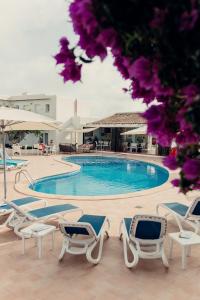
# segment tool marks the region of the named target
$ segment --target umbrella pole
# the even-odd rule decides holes
[[[4,200],[6,200],[7,196],[7,192],[6,177],[6,159],[5,144],[5,128],[4,121],[1,127],[2,129],[3,148],[3,164],[4,180]]]

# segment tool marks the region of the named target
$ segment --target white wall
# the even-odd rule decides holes
[[[55,95],[46,95],[42,94],[38,95],[28,95],[27,93],[17,96],[12,96],[6,99],[1,99],[0,102],[0,106],[12,107],[15,108],[22,109],[36,113],[55,119],[57,118],[57,110],[56,103],[57,105],[57,100]],[[24,145],[26,145],[31,146],[36,143],[38,142],[38,137],[31,133],[27,135],[26,135],[25,139],[19,144]],[[43,133],[48,133],[48,141],[53,140],[56,142],[57,138],[56,133],[56,131],[46,131]],[[46,109],[49,108],[48,110]]]

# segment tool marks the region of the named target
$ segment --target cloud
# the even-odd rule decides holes
[[[78,98],[79,115],[89,117],[93,116],[102,117],[116,112],[125,111],[134,111],[143,110],[144,106],[141,102],[135,103],[131,100],[130,96],[125,94],[122,89],[127,84],[112,65],[112,58],[108,57],[102,64],[97,58],[94,63],[85,65],[83,69],[83,78],[82,82],[75,85],[71,83],[64,84],[58,73],[60,69],[55,66],[55,62],[52,57],[58,50],[58,42],[60,37],[64,35],[70,37],[72,44],[76,39],[67,15],[67,3],[63,0],[49,1],[51,0],[0,0],[0,7],[1,13],[0,26],[1,50],[1,65],[0,69],[1,93],[8,96],[21,94],[22,92],[35,93],[56,94],[58,99],[58,119],[64,120],[72,114],[73,110],[73,100]]]

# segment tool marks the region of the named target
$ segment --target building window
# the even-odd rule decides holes
[[[45,111],[46,113],[50,112],[50,106],[51,105],[47,104],[45,106]]]

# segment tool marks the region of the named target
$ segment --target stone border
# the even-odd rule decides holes
[[[161,157],[153,156],[151,160],[147,156],[143,155],[139,156],[140,155],[130,155],[118,154],[110,152],[103,156],[114,156],[124,158],[152,163],[161,167],[165,169],[169,172],[169,177],[167,181],[163,184],[157,187],[151,188],[141,191],[129,193],[113,195],[103,196],[81,196],[63,195],[49,194],[37,192],[29,188],[27,184],[23,183],[18,183],[14,185],[15,190],[25,195],[36,196],[34,197],[62,200],[67,200],[74,201],[72,200],[81,201],[89,201],[112,200],[122,200],[122,199],[138,197],[155,194],[172,188],[170,181],[174,178],[174,174],[177,174],[177,172],[171,172],[160,163],[162,162],[154,161]],[[54,160],[60,163],[68,165],[71,169],[63,173],[55,174],[58,175],[68,174],[80,171],[81,166],[62,160],[62,158],[54,158]],[[98,153],[90,154],[78,154],[78,156],[97,156],[103,155]],[[54,174],[35,179],[37,180],[46,178],[56,175]]]

